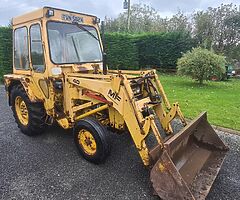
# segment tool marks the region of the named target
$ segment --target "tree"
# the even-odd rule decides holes
[[[232,4],[226,4],[228,5],[220,4],[222,5],[216,8],[209,8],[208,11],[214,21],[213,25],[214,31],[213,30],[214,43],[214,47],[215,51],[220,53],[224,53],[226,47],[228,47],[234,44],[239,41],[240,35],[239,28],[233,23],[228,23],[232,20],[228,20],[234,18],[235,16],[239,14],[238,8]]]
[[[209,49],[214,49],[214,51],[221,54],[223,53],[231,55],[233,53],[229,51],[233,51],[237,50],[236,45],[239,45],[240,37],[240,13],[237,6],[232,4],[222,4],[216,8],[209,8],[205,11],[200,11],[194,14],[193,19],[194,29],[193,33],[200,46]]]
[[[211,50],[213,43],[213,20],[211,16],[208,12],[200,11],[196,13],[193,16],[194,23],[195,25],[193,33],[196,40],[198,44],[199,45],[204,48]]]
[[[131,6],[130,17],[131,20],[130,25],[130,32],[135,32],[133,33],[140,32],[147,32],[156,31],[156,26],[157,22],[161,21],[160,17],[155,9],[149,6],[140,4],[134,4]],[[120,13],[118,17],[114,19],[108,18],[106,17],[105,19],[107,23],[106,24],[106,31],[109,32],[126,32],[127,30],[126,23],[127,25],[127,12],[125,11],[126,12]]]
[[[186,32],[187,31],[191,32],[191,27],[188,21],[188,17],[184,15],[184,13],[180,11],[175,15],[171,18],[162,18],[158,12],[153,8],[147,5],[143,4],[134,4],[131,6],[130,19],[131,19],[130,26],[130,31],[131,33],[154,32],[169,32],[178,31],[176,32],[182,31]],[[127,22],[127,13],[126,11],[122,13],[120,13],[118,17],[114,19],[109,18],[105,17],[106,27],[106,31],[109,32],[126,32],[127,30],[126,26]]]
[[[167,19],[167,28],[169,32],[175,31],[182,32],[180,31],[185,32],[191,32],[191,24],[189,23],[189,19],[183,12],[179,10],[177,14],[173,15],[168,21]]]
[[[216,76],[221,77],[221,75],[225,73],[225,68],[226,62],[225,57],[216,54],[209,50],[200,47],[196,48],[193,48],[192,51],[189,51],[186,53],[178,60],[177,65],[178,73],[182,75],[186,75],[192,77],[192,78],[197,80],[202,85],[204,80],[209,80],[211,77]]]

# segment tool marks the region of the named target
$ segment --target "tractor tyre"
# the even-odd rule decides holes
[[[45,130],[46,126],[45,119],[46,121],[46,113],[43,104],[38,102],[37,103],[33,102],[31,102],[26,93],[24,89],[21,85],[18,85],[13,87],[10,94],[11,106],[15,120],[22,133],[29,136],[33,136],[37,135],[41,133]]]
[[[81,155],[87,160],[91,162],[96,164],[103,163],[108,155],[110,151],[110,147],[106,133],[108,132],[106,128],[96,119],[91,117],[87,117],[77,122],[75,126],[73,131],[74,133],[74,140],[78,150]]]

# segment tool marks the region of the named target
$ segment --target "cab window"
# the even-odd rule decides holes
[[[26,27],[22,27],[15,30],[14,35],[14,65],[16,69],[20,69],[27,70],[29,69],[29,59],[28,42],[28,36],[27,29]]]
[[[41,35],[40,25],[38,24],[34,24],[36,25],[32,25],[30,29],[30,42],[31,56],[32,66],[34,71],[39,72],[44,72],[45,70],[44,60],[43,49]]]

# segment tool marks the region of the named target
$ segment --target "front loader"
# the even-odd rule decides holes
[[[138,71],[118,70],[107,70],[98,25],[99,19],[94,16],[48,7],[38,10],[13,19],[14,40],[13,63],[13,74],[4,75],[6,89],[16,122],[21,131],[27,135],[32,136],[42,133],[47,125],[56,122],[65,129],[73,128],[74,140],[79,153],[87,160],[94,163],[103,163],[110,151],[108,138],[106,134],[110,130],[116,134],[129,133],[138,151],[144,165],[150,169],[150,179],[156,194],[163,199],[205,199],[220,169],[228,149],[218,136],[207,120],[207,116],[205,112],[191,122],[186,121],[177,102],[171,105],[168,100],[155,70]]]

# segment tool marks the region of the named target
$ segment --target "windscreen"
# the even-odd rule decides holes
[[[70,24],[58,22],[48,22],[47,26],[48,32],[49,43],[51,60],[56,64],[75,63],[98,62],[102,61],[102,53],[96,29],[93,27],[84,25]]]

